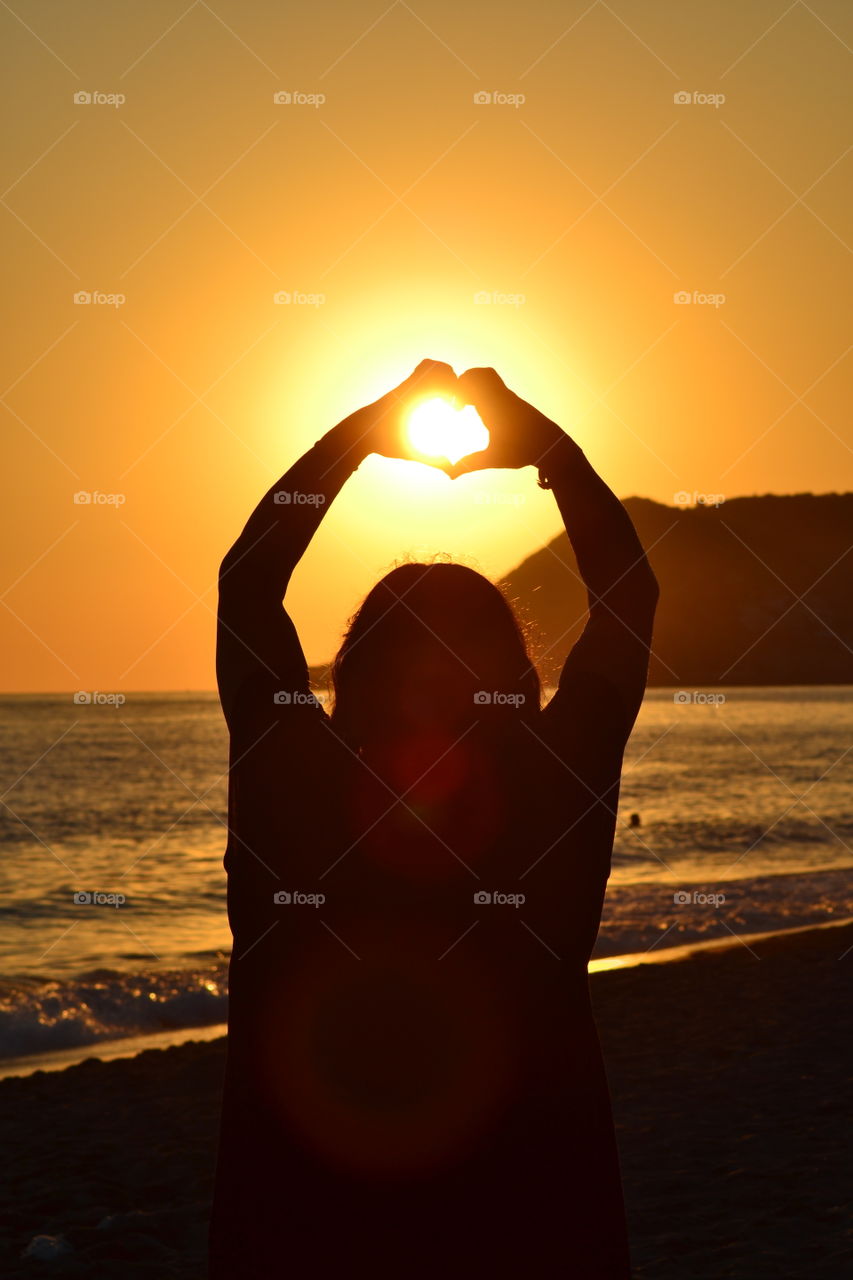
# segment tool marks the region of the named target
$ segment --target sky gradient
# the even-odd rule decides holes
[[[328,428],[405,377],[424,356],[465,368],[486,363],[573,435],[615,491],[673,503],[678,495],[850,490],[851,486],[851,57],[853,10],[841,0],[667,4],[636,0],[459,7],[453,3],[194,4],[3,6],[0,19],[7,62],[3,91],[12,125],[3,144],[7,335],[2,355],[4,441],[11,479],[3,509],[2,635],[6,690],[211,689],[217,565],[263,491]],[[498,577],[560,530],[556,507],[531,470],[449,479],[416,465],[369,458],[344,490],[295,576],[288,602],[310,662],[330,658],[346,620],[370,585],[400,554],[446,552]]]

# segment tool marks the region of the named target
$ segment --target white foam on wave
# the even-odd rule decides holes
[[[0,1059],[10,1059],[95,1044],[101,1041],[222,1023],[227,1015],[227,965],[221,963],[202,969],[121,973],[111,970],[99,970],[64,981],[25,978],[7,980],[0,988]]]

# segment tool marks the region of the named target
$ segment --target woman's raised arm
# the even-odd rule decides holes
[[[355,412],[322,437],[266,493],[222,562],[219,575],[219,605],[217,619],[217,678],[225,719],[232,728],[241,694],[258,684],[270,698],[275,690],[294,699],[308,696],[308,669],[294,625],[281,604],[294,570],[337,494],[364,458],[374,452],[394,458],[412,458],[404,443],[402,414],[415,394],[453,394],[456,377],[448,365],[425,360],[404,383],[377,401]]]
[[[491,435],[489,449],[464,460],[450,472],[454,475],[480,468],[537,466],[541,484],[553,491],[588,594],[589,617],[584,631],[567,658],[560,679],[560,690],[551,704],[556,713],[572,687],[580,688],[591,675],[610,686],[618,695],[625,741],[634,723],[646,684],[653,621],[658,595],[657,583],[627,510],[589,463],[581,449],[561,428],[508,389],[493,369],[472,369],[457,379],[466,399],[476,407]]]

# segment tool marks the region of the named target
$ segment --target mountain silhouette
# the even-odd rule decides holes
[[[853,539],[853,493],[750,496],[732,499],[715,506],[672,507],[639,497],[624,500],[661,587],[650,666],[651,685],[764,684],[841,684],[853,682],[853,592],[851,586]],[[502,584],[539,639],[537,662],[544,680],[553,684],[571,646],[579,636],[586,612],[586,597],[565,532],[509,572]]]
[[[670,506],[637,496],[624,500],[661,587],[648,680],[651,685],[726,685],[853,684],[853,493],[816,495],[808,494],[737,497],[718,505]],[[555,684],[566,655],[581,633],[587,610],[586,597],[567,535],[563,532],[508,573],[501,583],[531,633],[531,648],[544,683]],[[310,668],[311,683],[317,690],[328,687],[329,664]]]

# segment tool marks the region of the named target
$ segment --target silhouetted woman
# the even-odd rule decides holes
[[[261,501],[221,568],[217,666],[220,694],[231,737],[227,870],[229,919],[233,933],[227,1069],[211,1242],[212,1277],[429,1277],[576,1277],[580,1280],[629,1277],[625,1220],[608,1091],[589,1000],[587,971],[608,878],[623,750],[643,698],[657,585],[626,511],[565,432],[507,389],[493,369],[470,370],[457,380],[449,366],[425,361],[401,387],[341,422],[304,455]],[[293,624],[281,605],[291,576],[337,492],[369,453],[411,458],[402,440],[402,417],[415,395],[427,392],[474,404],[490,432],[490,447],[451,471],[535,466],[557,501],[589,595],[589,618],[548,705],[541,710],[539,681],[511,608],[497,587],[469,568],[449,563],[402,564],[375,585],[352,620],[334,664],[334,707],[330,717],[309,692],[307,666]]]

